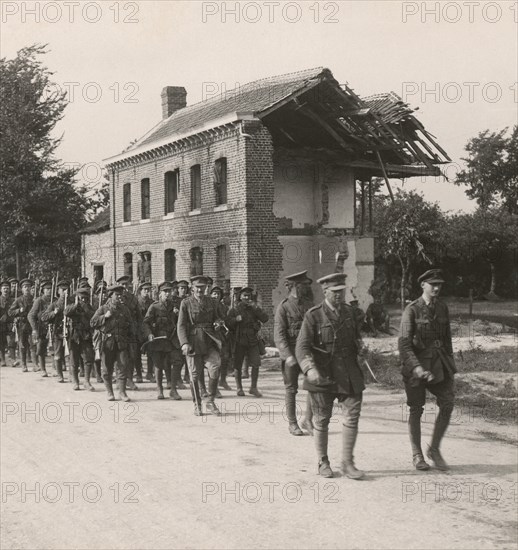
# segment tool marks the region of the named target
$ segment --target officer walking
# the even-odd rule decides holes
[[[296,395],[298,391],[298,379],[301,371],[295,355],[295,346],[305,314],[313,305],[313,298],[311,288],[312,281],[307,275],[307,270],[285,277],[285,285],[289,293],[288,297],[281,302],[277,308],[275,315],[274,330],[274,342],[279,351],[283,378],[285,386],[285,397],[286,409],[289,425],[289,433],[296,436],[305,435],[298,424],[296,414]],[[313,434],[312,414],[310,396],[308,392],[306,403],[306,412],[305,417],[301,424],[309,433]]]
[[[79,360],[82,356],[84,367],[84,386],[86,390],[95,391],[90,381],[91,374],[93,370],[94,353],[92,341],[92,329],[90,323],[94,313],[94,309],[90,303],[90,290],[85,287],[81,287],[75,292],[74,303],[68,305],[64,312],[65,317],[69,320],[70,325],[69,338],[70,360],[70,373],[74,390],[79,390]]]
[[[233,352],[234,360],[234,372],[238,396],[243,396],[244,392],[242,386],[242,372],[243,360],[246,358],[251,369],[251,386],[248,393],[257,397],[263,397],[257,387],[261,357],[259,349],[259,344],[258,333],[261,327],[261,323],[265,323],[268,319],[268,315],[258,306],[252,302],[253,289],[250,287],[245,287],[240,289],[240,300],[237,305],[228,312],[228,327],[234,331],[234,348]]]
[[[356,468],[354,463],[353,452],[357,436],[364,386],[363,375],[356,357],[362,346],[359,329],[352,308],[345,303],[344,296],[346,274],[336,273],[321,278],[317,281],[322,287],[324,294],[324,302],[310,309],[306,314],[296,344],[295,354],[297,361],[305,375],[304,388],[310,392],[311,407],[313,412],[314,436],[318,460],[318,473],[324,477],[333,477],[328,455],[328,428],[335,398],[342,402],[343,412],[342,453],[342,468],[345,475],[352,479],[360,479],[364,477],[364,473]]]
[[[408,305],[403,313],[398,344],[407,399],[407,405],[411,408],[408,422],[414,467],[418,470],[428,470],[429,466],[423,456],[421,445],[421,418],[426,399],[426,389],[436,397],[439,413],[435,421],[432,439],[427,451],[427,456],[439,470],[449,469],[439,450],[441,441],[448,427],[454,405],[454,376],[457,371],[454,362],[448,306],[438,298],[444,281],[441,269],[431,269],[422,274],[418,279],[422,289],[422,296]]]
[[[0,316],[0,354],[1,366],[6,366],[6,360],[5,353],[7,348],[13,367],[14,366],[15,360],[15,350],[16,348],[15,337],[13,329],[13,321],[8,312],[14,299],[11,295],[11,286],[8,280],[0,283],[0,308],[2,312]]]
[[[34,300],[33,305],[28,315],[28,319],[32,329],[32,340],[36,347],[36,355],[39,366],[42,373],[42,377],[47,377],[48,375],[46,368],[45,359],[47,351],[48,341],[48,323],[42,320],[43,315],[51,303],[52,285],[52,281],[43,281],[40,285],[41,295]]]
[[[198,416],[202,415],[201,400],[198,381],[201,373],[206,367],[209,377],[209,394],[206,400],[206,408],[208,412],[217,415],[221,414],[214,401],[216,395],[220,369],[220,359],[221,339],[215,330],[224,323],[219,306],[210,297],[205,295],[205,291],[207,284],[206,278],[202,276],[191,277],[193,295],[182,300],[180,308],[178,327],[178,334],[182,352],[186,356],[191,378],[191,391],[195,405],[194,414]]]
[[[124,296],[125,287],[117,284],[108,288],[107,293],[109,298],[105,305],[100,306],[91,319],[91,327],[100,331],[102,340],[101,345],[101,356],[104,381],[109,401],[114,401],[112,380],[115,363],[116,365],[117,381],[120,398],[125,401],[131,401],[126,392],[126,384],[129,368],[129,348],[131,343],[135,342],[136,337],[135,330],[135,324],[131,314],[124,302]]]

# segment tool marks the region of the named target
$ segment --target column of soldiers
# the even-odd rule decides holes
[[[0,282],[0,358],[2,366],[6,366],[6,351],[14,367],[21,364],[23,373],[28,371],[27,361],[32,358],[33,370],[48,378],[45,358],[49,345],[53,346],[54,370],[59,382],[64,382],[65,357],[69,356],[69,379],[74,390],[80,390],[80,373],[84,376],[84,388],[93,392],[92,377],[104,383],[109,401],[114,401],[114,375],[120,399],[130,401],[127,390],[138,390],[132,376],[140,383],[143,379],[141,354],[147,354],[146,380],[157,383],[157,399],[164,400],[164,376],[171,399],[182,400],[177,389],[186,389],[182,382],[182,369],[186,369],[195,415],[209,414],[220,415],[215,399],[222,396],[219,389],[231,390],[226,377],[233,371],[238,396],[244,396],[242,379],[247,364],[251,369],[250,395],[261,397],[258,384],[263,342],[260,337],[261,326],[269,317],[254,301],[252,288],[248,286],[237,288],[229,301],[220,287],[213,287],[211,278],[199,275],[191,278],[190,293],[187,281],[160,282],[153,300],[149,282],[140,286],[136,295],[132,292],[130,279],[125,276],[109,287],[101,280],[92,289],[86,278],[80,279],[73,294],[68,281],[42,281],[32,295],[33,282],[28,280]],[[288,295],[279,305],[275,314],[274,340],[280,354],[289,433],[296,436],[304,435],[303,429],[314,436],[319,476],[333,477],[328,451],[328,429],[336,399],[342,406],[342,472],[351,479],[363,479],[364,473],[355,466],[354,454],[365,385],[360,362],[364,348],[360,332],[361,321],[355,308],[345,303],[346,274],[334,273],[318,279],[324,295],[323,301],[314,306],[310,279],[305,271],[284,278]],[[421,446],[421,419],[427,390],[436,396],[440,411],[426,455],[439,470],[449,469],[438,448],[449,424],[454,402],[454,365],[448,309],[438,298],[444,280],[440,270],[432,269],[418,277],[424,294],[406,307],[402,319],[399,341],[402,371],[410,414],[408,424],[414,468],[428,470]],[[296,402],[300,374],[307,394],[305,415],[299,426],[297,419]]]

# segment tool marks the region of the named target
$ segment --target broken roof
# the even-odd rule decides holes
[[[379,161],[386,163],[390,174],[398,174],[398,166],[404,167],[400,174],[408,175],[439,172],[436,165],[451,161],[447,154],[414,116],[414,110],[393,92],[361,99],[350,87],[337,83],[329,69],[319,67],[255,81],[215,97],[181,109],[162,121],[143,137],[121,154],[106,160],[110,164],[130,158],[197,133],[226,123],[253,118],[259,119],[268,127],[276,144],[288,147],[320,147],[342,151],[345,159],[365,169],[379,170]]]
[[[108,230],[110,227],[110,207],[108,206],[101,212],[95,216],[93,220],[86,224],[79,232],[85,234],[90,234],[102,232]]]

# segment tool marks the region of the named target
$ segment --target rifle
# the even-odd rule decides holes
[[[95,361],[101,360],[102,333],[99,338],[96,341],[95,351],[94,358]],[[98,307],[100,308],[103,304],[104,279],[102,279],[101,282],[101,289],[99,295],[99,300]]]
[[[47,348],[46,352],[48,353],[49,349],[53,351],[53,344],[52,331],[51,327],[52,323],[48,322],[48,326],[46,338],[47,342]],[[58,281],[53,278],[52,279],[52,286],[51,295],[50,306],[51,308],[54,298],[55,289],[55,285]]]
[[[67,307],[67,304],[68,292],[65,292],[64,304],[63,319],[63,324],[64,356],[67,357],[71,354],[70,353],[68,343],[68,335],[67,318],[65,315],[65,311]]]
[[[17,318],[15,318],[13,324],[15,339],[15,343],[17,344],[19,340],[18,332],[17,327]],[[18,284],[16,284],[15,291],[15,303],[17,299],[18,289]]]

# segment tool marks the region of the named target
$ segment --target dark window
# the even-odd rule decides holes
[[[193,165],[190,170],[191,180],[191,210],[201,209],[201,169],[200,165]]]
[[[190,276],[201,275],[203,274],[203,250],[199,247],[195,247],[190,250],[190,258],[191,262],[190,271]]]
[[[133,260],[132,253],[125,253],[123,258],[124,264],[124,275],[129,276],[133,281]]]
[[[227,203],[227,158],[221,158],[216,160],[214,167],[214,184],[216,196],[216,205],[221,205]]]
[[[104,279],[104,266],[102,265],[94,265],[93,268],[93,275],[94,283],[96,283],[96,282]]]
[[[138,283],[148,282],[152,282],[151,271],[151,252],[146,251],[144,252],[138,252],[139,256],[137,268],[138,274]]]
[[[149,178],[141,179],[141,219],[150,219],[150,183]]]
[[[179,169],[172,171],[166,172],[164,178],[165,202],[165,214],[169,213],[174,212],[175,202],[177,200],[179,192]]]
[[[123,222],[127,222],[131,221],[131,183],[126,183],[123,187]]]
[[[230,262],[229,249],[227,245],[221,245],[216,247],[216,285],[221,287],[224,289],[229,287],[230,283]]]
[[[164,281],[174,281],[176,278],[176,251],[173,249],[166,249],[164,253]]]

